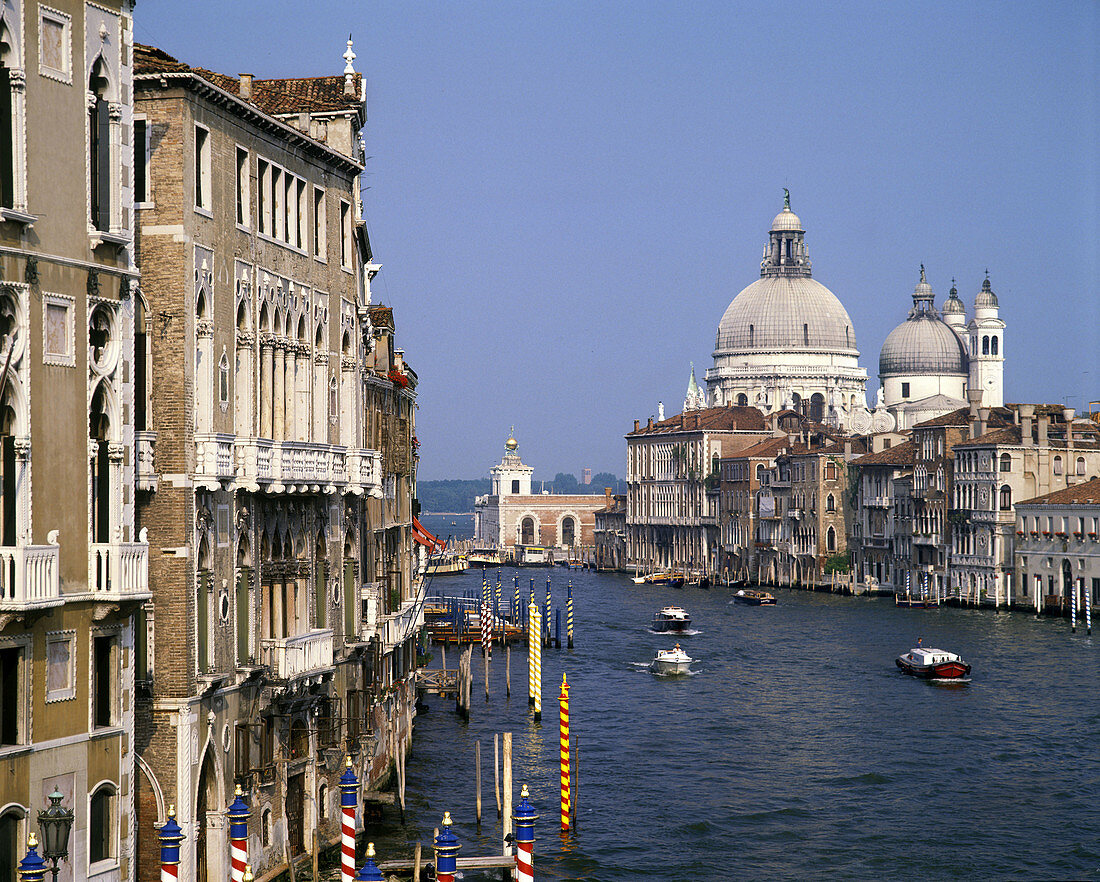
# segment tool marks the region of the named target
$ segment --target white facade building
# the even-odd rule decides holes
[[[706,373],[707,393],[712,406],[753,406],[768,414],[789,407],[817,422],[865,431],[871,428],[871,416],[866,409],[866,371],[858,365],[858,351],[851,319],[838,298],[826,287],[813,279],[801,221],[790,209],[788,193],[783,210],[773,219],[769,240],[761,264],[760,278],[740,292],[725,311],[717,330],[713,365]]]

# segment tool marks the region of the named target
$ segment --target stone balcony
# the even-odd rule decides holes
[[[17,613],[61,605],[63,601],[60,588],[60,548],[57,543],[38,546],[30,545],[0,547],[0,613]]]
[[[220,489],[223,483],[232,481],[235,473],[234,464],[234,443],[235,437],[231,434],[195,434],[196,452],[195,484],[210,490]]]
[[[368,494],[376,497],[381,495],[381,455],[379,451],[300,441],[276,441],[253,438],[237,438],[233,441],[235,468],[230,478],[236,486],[255,492],[261,490],[271,493],[330,493],[347,492],[357,495]],[[218,480],[226,480],[219,475]]]
[[[146,529],[143,528],[137,543],[89,543],[89,590],[96,600],[115,602],[126,600],[145,600],[151,597],[148,573],[149,565]]]
[[[311,631],[290,637],[261,640],[262,662],[270,668],[273,677],[286,681],[321,673],[333,667],[333,641],[334,633],[332,629]]]
[[[970,510],[970,520],[974,523],[999,524],[1015,524],[1015,513],[1011,511]]]
[[[892,499],[888,496],[864,496],[863,503],[865,507],[876,508],[890,508],[892,505]]]

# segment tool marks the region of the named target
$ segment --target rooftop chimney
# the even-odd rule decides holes
[[[606,506],[609,510],[612,506],[612,488],[608,487],[605,487],[605,494]]]
[[[307,112],[301,112],[298,114],[297,127],[300,131],[308,134],[310,130],[310,114]]]
[[[1038,417],[1038,443],[1039,447],[1044,448],[1048,447],[1048,439],[1049,417],[1045,414]]]
[[[986,407],[981,407],[979,410],[979,435],[984,435],[988,428],[988,424],[990,413],[990,408]]]
[[[633,432],[636,433],[639,431],[640,424],[639,420],[635,419],[634,421],[634,425]]]
[[[1034,443],[1032,431],[1033,423],[1032,423],[1035,413],[1035,405],[1020,405],[1018,410],[1021,421],[1021,436],[1023,447],[1032,447]]]
[[[970,436],[971,440],[977,437],[980,429],[979,416],[978,410],[982,399],[982,393],[980,389],[976,390],[967,390],[967,398],[969,402],[969,408]]]
[[[647,422],[647,429],[652,429],[653,427],[653,419],[654,418],[650,417]]]
[[[1073,424],[1075,417],[1075,409],[1067,407],[1063,409],[1063,415],[1066,425],[1066,439],[1068,448],[1072,449],[1074,445],[1074,429]]]
[[[241,98],[246,101],[251,99],[253,75],[249,73],[241,73],[239,76],[240,85],[239,92]]]

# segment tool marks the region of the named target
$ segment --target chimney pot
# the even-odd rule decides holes
[[[251,93],[252,89],[253,75],[249,73],[241,73],[239,76],[240,85],[239,92],[241,98],[245,100],[251,100]]]
[[[636,434],[639,430],[640,424],[639,420],[635,419],[634,422],[634,426],[633,430]]]
[[[299,112],[297,126],[300,131],[308,134],[310,130],[310,114],[307,112]]]

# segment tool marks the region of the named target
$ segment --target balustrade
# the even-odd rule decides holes
[[[289,680],[324,670],[333,666],[333,630],[325,629],[312,631],[290,637],[277,639],[265,639],[261,641],[264,663],[271,668],[273,676],[283,680]]]
[[[114,599],[139,599],[150,596],[148,574],[148,547],[145,528],[141,532],[140,541],[135,543],[93,543],[89,545],[89,590],[98,596]]]
[[[59,544],[50,544],[41,546],[10,546],[0,547],[0,610],[15,611],[59,605],[63,602],[60,589],[59,562]]]

